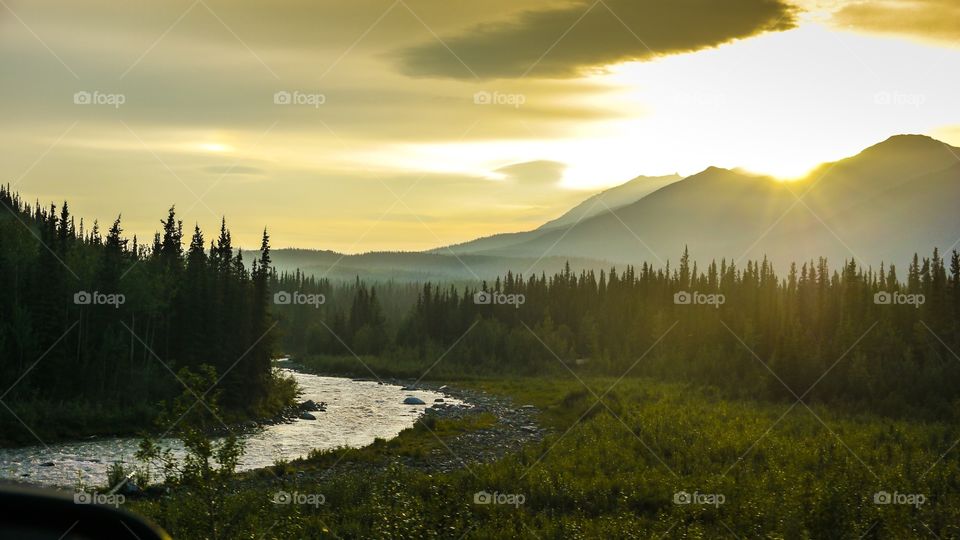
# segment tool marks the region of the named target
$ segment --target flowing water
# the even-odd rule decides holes
[[[461,402],[436,392],[423,390],[405,391],[399,386],[344,378],[319,376],[284,370],[295,378],[303,391],[301,399],[327,403],[326,412],[312,412],[317,420],[300,420],[268,426],[243,436],[247,446],[238,469],[247,470],[269,466],[279,459],[290,460],[306,456],[310,450],[367,446],[376,438],[390,439],[409,426],[438,398],[444,398],[446,403],[457,404]],[[137,437],[77,441],[0,450],[0,479],[21,481],[36,485],[70,487],[78,485],[78,480],[89,486],[105,485],[108,466],[117,461],[130,467],[137,464],[134,456],[140,442]],[[408,396],[416,396],[427,405],[404,405],[403,400]],[[163,443],[181,453],[175,441],[170,440]]]

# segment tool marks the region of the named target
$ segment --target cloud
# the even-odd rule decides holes
[[[794,8],[779,0],[673,0],[666,2],[651,0],[609,0],[596,3],[586,1],[558,9],[527,11],[511,21],[478,25],[466,33],[439,41],[433,40],[404,50],[393,56],[400,61],[400,70],[409,76],[469,79],[474,78],[523,78],[528,72],[534,76],[568,78],[605,65],[634,60],[648,60],[661,56],[699,50],[767,31],[785,30],[795,26]]]
[[[534,161],[514,164],[499,168],[493,171],[504,176],[507,181],[525,185],[548,186],[553,185],[557,185],[562,178],[563,172],[567,166],[563,163],[546,160]]]
[[[954,0],[880,0],[870,2],[851,4],[845,6],[834,14],[834,22],[840,25],[878,33],[908,35],[922,38],[953,42],[960,39],[960,5]]]

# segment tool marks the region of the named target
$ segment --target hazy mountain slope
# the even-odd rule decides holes
[[[640,176],[621,185],[605,190],[590,197],[561,216],[542,225],[536,230],[543,230],[558,227],[572,225],[584,219],[598,215],[611,209],[616,209],[635,202],[659,189],[682,179],[678,174],[659,177]]]
[[[908,135],[893,137],[849,158],[821,166],[803,180],[787,183],[732,170],[713,168],[646,193],[632,203],[613,208],[575,222],[591,199],[535,231],[496,235],[423,253],[372,253],[346,256],[328,251],[276,250],[274,260],[280,270],[299,268],[311,274],[349,280],[358,275],[371,279],[469,281],[490,279],[509,270],[526,273],[559,271],[569,258],[573,269],[604,268],[612,264],[676,261],[686,245],[698,261],[725,258],[744,265],[747,259],[769,258],[781,271],[792,261],[803,261],[825,256],[835,263],[855,257],[862,263],[877,266],[881,260],[904,266],[916,251],[927,256],[933,248],[954,249],[960,239],[960,159],[960,150],[928,137]],[[611,201],[639,194],[626,186]]]
[[[697,259],[768,257],[782,267],[791,261],[825,256],[838,261],[856,256],[867,264],[878,264],[881,259],[903,264],[916,251],[927,254],[934,247],[949,248],[960,235],[954,202],[960,199],[960,175],[953,152],[960,152],[926,136],[897,136],[872,147],[854,157],[821,167],[802,182],[784,183],[735,171],[712,168],[663,188],[628,206],[584,220],[572,228],[552,230],[527,242],[487,252],[488,255],[523,256],[546,253],[552,256],[574,256],[628,262],[675,260],[686,244]]]
[[[498,234],[432,250],[428,252],[443,255],[472,253],[477,254],[507,250],[512,246],[535,240],[551,229],[570,226],[584,219],[604,213],[611,209],[619,208],[637,201],[663,187],[679,181],[682,177],[675,175],[658,177],[641,176],[623,184],[595,194],[557,218],[546,223],[531,231]]]
[[[823,217],[857,205],[864,199],[900,185],[912,183],[912,179],[944,170],[958,163],[958,150],[932,138],[918,135],[899,135],[873,146],[850,158],[822,165],[811,173],[803,186],[803,191],[813,188],[803,201]]]
[[[960,212],[957,205],[960,200],[960,161],[954,160],[953,165],[943,170],[913,178],[907,181],[859,201],[848,211],[823,219],[850,248],[860,258],[872,257],[896,262],[901,269],[906,262],[904,257],[917,250],[922,254],[937,246],[942,250],[956,249],[960,236]],[[907,250],[911,246],[918,246],[913,250]]]
[[[510,247],[510,246],[523,243],[539,237],[545,231],[537,230],[508,233],[503,233],[480,238],[462,243],[434,249],[427,252],[428,253],[442,255],[479,253],[498,250]]]
[[[754,225],[785,211],[792,197],[786,187],[767,178],[750,176],[725,169],[712,168],[663,188],[631,205],[584,220],[574,227],[554,230],[532,241],[494,252],[499,255],[515,256],[547,252],[551,255],[577,254],[581,256],[602,258],[631,263],[647,260],[657,262],[672,258],[687,244],[699,258],[708,253],[729,255],[735,250],[739,256],[750,244],[744,240],[756,234]]]

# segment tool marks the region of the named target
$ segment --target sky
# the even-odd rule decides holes
[[[275,247],[301,247],[348,252],[427,249],[501,232],[528,230],[556,217],[591,194],[641,175],[694,174],[710,166],[737,167],[783,179],[797,178],[820,163],[846,157],[898,133],[922,133],[960,146],[960,5],[954,0],[669,0],[484,0],[333,0],[323,1],[174,0],[133,2],[109,0],[0,0],[0,175],[28,200],[49,204],[68,200],[73,214],[106,226],[121,214],[126,235],[149,239],[172,204],[188,230],[196,223],[211,237],[224,216],[238,243],[253,248],[267,226]]]

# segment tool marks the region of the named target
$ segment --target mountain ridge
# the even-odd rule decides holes
[[[420,276],[442,276],[459,266],[476,264],[485,278],[511,270],[559,268],[566,259],[576,260],[575,268],[585,269],[648,262],[661,265],[677,257],[685,245],[697,261],[767,259],[778,267],[823,256],[833,260],[855,259],[868,266],[878,266],[881,261],[904,266],[915,252],[928,253],[936,246],[943,250],[955,248],[960,240],[960,214],[954,209],[960,196],[960,150],[930,136],[908,134],[892,136],[848,157],[820,165],[802,179],[781,182],[772,177],[713,166],[685,178],[639,177],[607,191],[615,190],[641,179],[660,179],[667,183],[629,203],[579,218],[568,225],[548,226],[605,193],[594,194],[561,216],[533,230],[498,234],[420,252],[342,255],[329,252],[314,259],[343,258],[344,268],[354,272],[376,271],[411,279]],[[470,271],[452,271],[457,279],[473,279]]]

